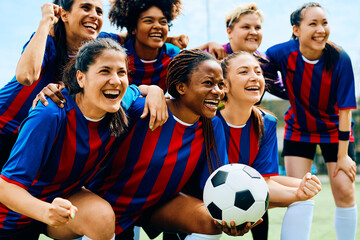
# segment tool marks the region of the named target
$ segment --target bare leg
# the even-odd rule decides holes
[[[112,238],[114,234],[115,228],[115,217],[114,213],[110,204],[101,198],[97,195],[85,189],[82,189],[68,199],[72,204],[78,208],[78,211],[74,219],[69,221],[67,225],[60,227],[55,228],[51,227],[48,227],[48,235],[53,238],[58,239],[70,239],[77,238],[81,236],[85,235],[90,238],[96,240],[108,240]]]

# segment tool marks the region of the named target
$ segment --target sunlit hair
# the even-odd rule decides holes
[[[256,14],[258,15],[261,22],[263,22],[264,18],[263,13],[260,9],[259,11],[257,4],[252,2],[253,3],[245,3],[240,5],[228,13],[226,14],[225,19],[226,27],[233,29],[234,25],[238,22],[239,22],[241,16],[249,14]]]
[[[186,50],[182,51],[170,62],[167,75],[166,84],[168,91],[171,96],[175,98],[175,101],[181,101],[181,96],[177,90],[177,85],[181,83],[189,84],[191,75],[199,66],[202,62],[207,61],[217,61],[211,54],[200,50],[195,49],[193,50]],[[203,133],[206,151],[206,156],[209,168],[209,172],[212,172],[220,166],[221,166],[221,163],[218,152],[216,142],[212,121],[212,120],[207,118],[203,116],[200,116],[200,122],[202,122]],[[215,159],[212,159],[211,154],[211,150],[213,150],[215,154]]]
[[[126,28],[128,33],[128,37],[134,37],[132,34],[133,30],[136,29],[138,20],[140,16],[140,14],[154,6],[159,8],[163,13],[168,22],[169,26],[171,26],[170,23],[173,20],[180,14],[181,10],[181,0],[126,0],[110,0],[111,8],[109,14],[110,23],[120,29]]]
[[[261,112],[261,111],[265,111],[265,110],[257,106],[253,105],[251,115],[252,119],[252,123],[254,126],[254,130],[256,134],[259,144],[260,144],[262,136],[263,136],[265,132],[263,118]],[[251,57],[257,62],[260,64],[256,58],[256,57],[249,53],[244,51],[238,51],[240,52],[236,52],[229,55],[221,61],[221,65],[223,72],[224,79],[228,82],[230,88],[231,87],[230,80],[228,74],[231,62],[236,60],[237,57],[246,55]],[[222,101],[227,103],[227,97],[225,93],[225,96]]]
[[[81,72],[85,73],[90,69],[91,65],[95,63],[97,58],[101,56],[104,51],[110,50],[118,52],[123,58],[126,64],[127,62],[127,55],[125,51],[118,43],[111,39],[107,38],[103,38],[90,41],[82,46],[77,54],[65,67],[63,74],[63,80],[68,90],[71,95],[75,95],[78,93],[83,92],[83,90],[79,85],[77,81],[76,75],[77,71],[81,71]],[[110,124],[110,130],[113,136],[118,136],[125,130],[128,123],[128,120],[122,108],[120,107],[119,111],[115,113],[107,113],[106,118]]]
[[[66,37],[66,32],[64,23],[60,17],[58,21],[54,26],[54,35],[55,39],[54,39],[56,51],[56,74],[59,78],[59,81],[61,78],[61,74],[63,69],[69,60],[68,53],[68,49]],[[64,10],[70,12],[72,9],[72,5],[73,7],[74,0],[54,0],[53,3],[59,6]]]
[[[331,71],[335,63],[339,58],[339,53],[341,50],[333,43],[328,41],[325,46],[324,51],[325,68],[327,71]],[[291,13],[290,18],[290,22],[292,26],[295,26],[300,27],[300,25],[304,18],[304,15],[307,9],[313,7],[317,7],[322,9],[325,11],[324,9],[319,3],[315,2],[309,2],[304,4]],[[298,39],[293,32],[292,37],[292,39]]]

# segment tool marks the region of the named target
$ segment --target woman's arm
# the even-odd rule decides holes
[[[339,140],[338,154],[337,157],[338,159],[334,173],[334,178],[340,170],[344,171],[351,180],[353,182],[355,181],[356,171],[356,165],[354,161],[348,156],[348,152],[349,140]],[[349,109],[341,109],[343,110],[339,110],[339,131],[348,132],[350,132],[351,128],[351,110]]]
[[[211,54],[217,59],[220,60],[226,57],[227,55],[226,51],[222,46],[221,44],[214,42],[209,42],[202,45],[195,48],[195,49],[199,49],[204,51],[208,51]]]
[[[307,173],[301,181],[297,187],[293,187],[296,183],[295,179],[289,178],[289,184],[285,181],[284,181],[286,177],[277,179],[272,177],[266,178],[266,181],[268,185],[269,191],[269,196],[270,198],[269,203],[270,207],[287,207],[292,203],[298,201],[304,201],[310,199],[316,195],[317,193],[321,191],[321,184],[319,179],[314,175]]]
[[[60,14],[61,8],[54,4],[50,3],[46,3],[41,7],[42,13],[42,18],[40,22],[39,26],[36,32],[28,44],[21,56],[18,62],[16,69],[16,78],[19,83],[29,86],[39,79],[46,47],[46,44],[49,33],[53,26],[58,20]]]
[[[77,212],[77,208],[71,204],[68,200],[57,198],[51,203],[44,202],[36,198],[29,194],[26,190],[19,186],[15,184],[6,181],[0,178],[0,202],[6,206],[10,209],[14,211],[27,216],[34,219],[45,223],[48,225],[55,227],[67,224],[69,220],[75,217],[75,213]]]

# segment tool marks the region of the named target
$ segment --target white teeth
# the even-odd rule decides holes
[[[97,25],[92,23],[88,23],[84,24],[85,27],[94,29],[95,31],[97,29]]]
[[[259,87],[247,87],[249,88],[244,88],[247,90],[259,90]]]
[[[116,90],[106,90],[102,93],[109,95],[119,95],[120,93],[120,91]]]
[[[220,102],[217,100],[205,100],[205,103],[214,104],[216,105]]]
[[[150,34],[150,37],[157,37],[161,38],[163,36],[160,34]]]

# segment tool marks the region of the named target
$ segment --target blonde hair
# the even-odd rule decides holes
[[[245,3],[240,5],[231,11],[225,16],[226,26],[232,29],[235,24],[239,21],[241,16],[243,15],[250,14],[257,14],[259,17],[261,22],[263,22],[264,18],[263,13],[262,11],[258,9],[258,7],[256,3],[252,2],[253,3]]]

